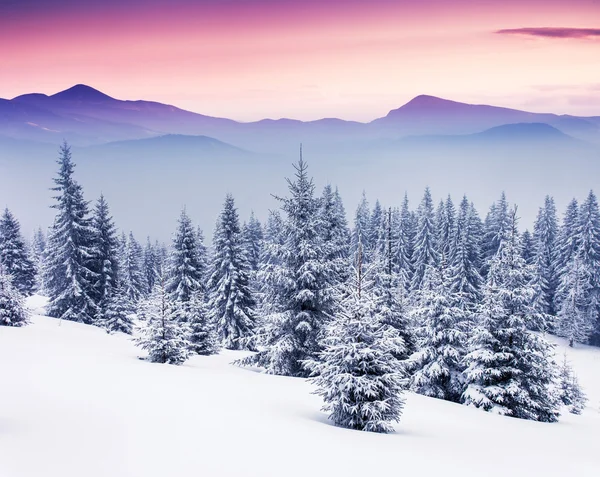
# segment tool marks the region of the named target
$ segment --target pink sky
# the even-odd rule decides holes
[[[160,101],[205,114],[244,120],[285,117],[312,119],[332,116],[365,121],[381,116],[419,94],[430,94],[462,101],[493,104],[530,110],[600,116],[600,1],[594,0],[417,1],[387,0],[360,1],[222,0],[195,1],[133,0],[126,1],[22,0],[0,3],[0,97],[9,98],[28,92],[54,93],[82,82],[120,99],[146,99]]]

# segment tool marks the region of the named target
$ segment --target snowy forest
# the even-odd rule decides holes
[[[400,193],[398,204],[369,203],[365,194],[354,212],[347,215],[341,193],[332,184],[317,192],[302,154],[289,175],[287,196],[277,197],[281,208],[269,211],[264,225],[253,215],[240,219],[233,194],[226,196],[209,245],[183,208],[170,245],[147,239],[142,243],[124,229],[118,231],[110,212],[109,196],[90,203],[77,179],[69,144],[61,145],[52,191],[55,220],[47,232],[39,228],[28,241],[15,216],[6,208],[0,220],[0,325],[21,326],[29,323],[24,298],[35,293],[49,297],[47,314],[60,320],[74,321],[132,335],[142,358],[155,363],[183,364],[191,354],[211,355],[223,348],[246,351],[233,365],[262,369],[265,373],[310,379],[335,425],[360,430],[388,433],[401,418],[406,390],[511,417],[544,422],[557,422],[561,409],[580,414],[587,400],[568,361],[556,362],[552,345],[545,337],[547,333],[568,339],[569,346],[600,345],[600,211],[595,193],[571,201],[560,218],[552,197],[546,196],[531,231],[520,227],[518,209],[503,193],[482,215],[466,195],[454,201],[450,196],[436,204],[429,189],[414,203]]]

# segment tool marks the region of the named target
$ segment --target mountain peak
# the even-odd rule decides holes
[[[50,96],[55,99],[78,101],[101,101],[112,100],[113,98],[89,86],[82,84],[77,84],[72,87]]]

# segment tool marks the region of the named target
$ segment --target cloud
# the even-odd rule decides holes
[[[593,39],[600,38],[600,28],[575,28],[553,27],[527,27],[529,28],[502,29],[495,32],[495,33],[500,34],[523,35],[528,36],[563,39]]]

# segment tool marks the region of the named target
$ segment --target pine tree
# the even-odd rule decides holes
[[[573,347],[575,342],[586,343],[593,329],[593,322],[590,313],[590,299],[591,277],[589,271],[583,263],[579,251],[572,258],[563,272],[557,292],[562,296],[555,329],[556,334],[569,340],[569,346]]]
[[[124,288],[131,303],[135,305],[144,296],[145,288],[145,277],[143,271],[143,250],[131,231],[127,239],[124,234],[121,239],[120,250],[120,272]]]
[[[146,295],[150,294],[156,283],[158,278],[158,260],[156,247],[151,242],[148,236],[143,253],[143,271],[145,287],[144,294]]]
[[[135,310],[124,287],[119,282],[108,295],[105,302],[102,320],[100,323],[106,329],[108,333],[121,332],[127,334],[132,334],[133,330],[133,323],[132,316]]]
[[[101,195],[96,205],[92,219],[92,227],[94,231],[92,239],[92,246],[94,253],[92,263],[94,278],[92,285],[93,293],[97,308],[97,313],[94,321],[100,324],[106,321],[109,304],[113,309],[111,313],[116,312],[112,296],[117,285],[118,277],[118,240],[113,220],[110,214],[108,205],[103,195]]]
[[[366,260],[372,246],[370,240],[371,236],[370,232],[371,218],[371,214],[369,204],[365,192],[363,191],[362,197],[355,214],[354,223],[351,239],[352,250],[356,251],[358,244],[359,238],[363,246]]]
[[[465,308],[471,310],[480,299],[481,293],[482,279],[479,272],[480,266],[480,250],[477,223],[478,218],[472,215],[477,213],[469,203],[465,195],[461,202],[452,235],[453,244],[448,273],[450,291],[461,300]]]
[[[148,352],[147,361],[158,363],[165,363],[179,365],[186,361],[189,356],[189,331],[186,324],[177,320],[173,305],[170,301],[163,278],[157,285],[151,294],[140,302],[140,313],[144,321],[140,331],[140,336],[134,340],[135,344]]]
[[[44,293],[43,276],[43,266],[46,247],[46,237],[40,226],[34,233],[31,245],[31,251],[36,271],[36,275],[35,290],[39,293]]]
[[[186,302],[190,300],[194,293],[203,289],[202,283],[205,273],[203,266],[198,257],[197,232],[193,227],[189,217],[184,209],[181,213],[178,223],[177,230],[173,240],[168,270],[168,274],[167,291],[170,295],[172,300],[180,302]]]
[[[428,266],[437,266],[439,259],[438,251],[436,250],[435,229],[433,203],[431,196],[430,189],[426,188],[424,196],[418,210],[418,221],[413,255],[414,273],[412,281],[412,290],[417,291],[421,288],[426,270]]]
[[[348,262],[350,251],[350,234],[345,215],[343,204],[337,190],[334,192],[331,186],[327,185],[324,189],[321,198],[319,212],[319,223],[321,239],[323,244],[325,259],[336,272],[331,275],[332,281],[329,285],[333,287],[347,279]]]
[[[467,387],[462,397],[465,404],[500,414],[525,419],[554,423],[558,418],[558,402],[551,388],[555,375],[555,365],[552,359],[552,346],[540,337],[528,330],[528,322],[531,318],[531,300],[534,292],[528,282],[517,229],[516,209],[510,213],[508,224],[501,236],[499,249],[491,261],[482,303],[479,309],[477,326],[469,341],[469,352],[465,358],[466,370],[464,374]]]
[[[218,340],[214,325],[210,320],[207,306],[201,292],[195,292],[189,301],[177,304],[184,309],[178,312],[179,316],[185,315],[185,322],[189,325],[190,331],[189,341],[190,343],[190,351],[199,355],[209,355],[217,353],[219,349]]]
[[[481,275],[485,278],[489,270],[489,266],[491,261],[495,256],[499,248],[502,237],[506,234],[509,227],[509,208],[505,193],[502,192],[500,199],[491,206],[485,220],[483,228],[482,247],[482,266]]]
[[[29,320],[29,314],[26,309],[23,302],[23,298],[20,292],[13,285],[12,281],[9,276],[2,271],[2,267],[0,264],[0,326],[8,326],[19,327],[28,324]]]
[[[405,194],[401,209],[392,215],[393,219],[392,226],[395,239],[392,245],[394,258],[394,264],[400,279],[404,286],[406,292],[410,291],[410,282],[412,277],[413,269],[412,259],[414,231],[409,205],[408,196]]]
[[[92,247],[94,232],[88,212],[88,203],[84,200],[82,188],[73,178],[74,167],[69,146],[65,142],[60,149],[58,177],[54,179],[56,186],[52,189],[57,192],[55,208],[57,212],[48,240],[45,258],[43,283],[50,299],[47,311],[50,316],[67,320],[85,323],[92,323],[97,311],[92,285],[96,277],[93,271],[94,251]]]
[[[305,365],[313,374],[312,382],[317,386],[316,394],[321,395],[326,403],[323,410],[330,412],[330,418],[336,425],[352,429],[375,432],[393,432],[392,422],[399,422],[404,403],[403,393],[405,372],[402,365],[394,356],[406,354],[403,341],[395,328],[382,324],[382,317],[377,315],[377,298],[371,291],[362,271],[362,249],[360,238],[357,247],[357,262],[352,283],[335,318],[329,325],[324,349],[316,359],[308,360]]]
[[[440,204],[441,208],[436,220],[437,249],[440,256],[440,262],[450,263],[454,253],[454,237],[455,223],[457,219],[455,207],[450,195],[449,194],[445,202],[441,201]]]
[[[585,407],[587,400],[587,398],[580,385],[576,376],[567,360],[565,353],[562,365],[560,367],[558,377],[558,387],[560,399],[563,405],[567,406],[570,413],[578,415],[582,412]]]
[[[211,320],[217,323],[218,333],[224,347],[228,349],[248,349],[253,350],[255,346],[253,337],[257,323],[257,318],[255,314],[256,302],[250,287],[250,277],[251,269],[247,257],[237,211],[233,197],[228,193],[218,221],[213,238],[213,247],[214,253],[210,269],[211,273],[208,282],[208,300]]]
[[[579,248],[578,253],[580,257],[582,266],[586,271],[589,281],[587,301],[588,305],[588,312],[591,322],[592,327],[589,338],[589,344],[600,345],[600,211],[597,199],[593,191],[590,191],[585,201],[581,204],[577,230],[577,235]]]
[[[384,212],[383,208],[377,199],[370,216],[367,232],[366,242],[369,246],[365,251],[365,259],[369,260],[373,258],[378,249],[384,248]]]
[[[0,220],[0,263],[6,273],[10,275],[13,284],[23,295],[30,295],[33,291],[35,287],[36,277],[36,268],[20,231],[20,226],[17,220],[9,210],[6,208]]]
[[[466,336],[465,329],[465,313],[463,309],[454,305],[453,298],[448,292],[448,287],[440,273],[435,267],[428,265],[418,303],[413,312],[417,322],[421,324],[415,331],[419,350],[411,356],[409,365],[413,373],[411,379],[411,388],[417,393],[454,402],[459,402],[463,391],[462,366],[462,360],[465,353]]]
[[[556,313],[555,304],[555,293],[558,280],[555,268],[555,243],[558,232],[558,227],[556,215],[556,208],[552,197],[546,196],[544,207],[540,208],[535,224],[533,237],[534,245],[534,258],[533,262],[536,268],[536,279],[542,292],[539,300],[542,304],[541,312],[552,315]]]
[[[579,220],[579,204],[574,198],[569,204],[565,212],[561,226],[558,232],[555,248],[555,262],[554,267],[559,275],[563,274],[576,252],[578,248],[578,241],[577,232]],[[557,294],[556,298],[559,302],[561,297]]]
[[[296,181],[287,180],[291,197],[280,199],[286,216],[283,226],[284,243],[278,247],[278,262],[271,265],[267,281],[275,285],[272,290],[270,314],[265,332],[266,340],[266,348],[255,355],[238,363],[244,365],[257,365],[265,368],[269,374],[305,377],[309,374],[302,364],[305,360],[314,359],[321,350],[321,341],[325,324],[329,321],[333,306],[333,297],[328,285],[331,281],[331,275],[334,271],[324,257],[325,252],[321,239],[318,214],[320,201],[314,197],[314,184],[307,174],[307,165],[301,158],[296,168]]]
[[[527,265],[531,265],[534,263],[536,254],[535,250],[535,246],[532,234],[527,229],[521,234],[522,250],[522,255]]]
[[[243,238],[246,249],[246,253],[252,274],[256,273],[259,269],[264,237],[261,223],[255,216],[252,210],[249,222],[243,226]]]

